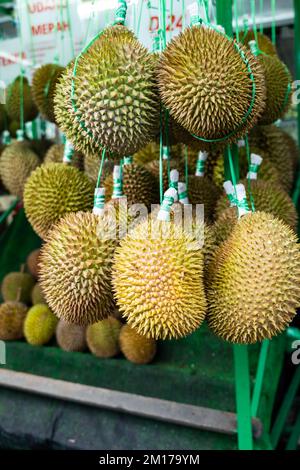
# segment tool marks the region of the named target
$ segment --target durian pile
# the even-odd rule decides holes
[[[196,331],[206,321],[214,335],[232,343],[249,344],[271,338],[285,330],[292,321],[300,304],[300,251],[296,234],[298,219],[291,195],[295,180],[298,150],[292,139],[274,123],[284,115],[290,104],[290,74],[279,58],[273,44],[263,35],[242,34],[244,43],[234,41],[212,26],[193,25],[171,40],[160,54],[151,54],[122,22],[105,29],[80,56],[63,70],[47,66],[36,73],[33,94],[41,113],[52,112],[48,98],[54,103],[52,116],[67,139],[65,146],[54,143],[43,161],[34,160],[31,149],[23,143],[13,143],[3,151],[0,161],[0,174],[7,189],[23,199],[26,216],[34,230],[44,241],[40,254],[31,256],[28,266],[39,258],[39,284],[29,293],[34,305],[26,316],[24,327],[25,338],[32,344],[46,344],[56,328],[57,343],[66,351],[81,351],[88,347],[98,358],[114,357],[121,351],[128,360],[138,364],[148,363],[155,357],[157,340],[179,339]],[[23,310],[29,298],[15,285],[9,302],[22,302]],[[11,162],[21,154],[24,165],[20,172],[12,171]],[[47,84],[49,93],[43,96],[41,84]],[[182,226],[182,213],[189,224]]]

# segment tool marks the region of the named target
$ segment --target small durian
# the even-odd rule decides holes
[[[41,287],[39,283],[36,283],[32,290],[31,295],[31,301],[33,305],[40,304],[46,304],[45,296],[44,295],[42,291]]]
[[[281,221],[270,214],[262,212],[255,212],[244,216],[235,225],[230,237],[218,249],[212,277],[207,293],[209,309],[207,318],[208,324],[214,333],[229,342],[244,344],[249,344],[269,339],[285,330],[295,315],[300,303],[300,253],[296,235],[290,228]]]
[[[85,350],[87,346],[86,339],[86,328],[82,326],[74,324],[68,323],[61,319],[57,324],[56,333],[56,340],[59,347],[65,351],[70,352],[80,352]]]
[[[78,212],[68,214],[58,222],[49,234],[48,241],[41,250],[40,263],[40,283],[48,305],[57,316],[70,323],[85,325],[94,323],[107,317],[109,311],[114,310],[114,306],[111,282],[111,272],[114,252],[118,241],[115,233],[111,232],[110,221],[108,217],[99,217],[91,213]]]
[[[259,120],[259,125],[264,125],[271,124],[283,117],[290,107],[292,94],[291,91],[292,78],[290,73],[286,66],[278,57],[265,55],[258,55],[258,57],[264,71],[265,81],[267,94],[266,95],[266,105],[264,111]]]
[[[296,230],[298,219],[297,211],[289,195],[280,187],[266,181],[255,180],[251,180],[251,192],[254,204],[256,210],[266,212],[271,214],[275,217],[277,217],[293,229]],[[217,203],[216,212],[217,217],[229,206],[229,202],[226,196],[222,196]],[[248,182],[244,180],[245,189],[246,187],[248,201],[251,203],[250,194],[248,187]]]
[[[156,353],[157,349],[156,341],[141,335],[127,325],[124,325],[121,330],[119,339],[120,343],[120,347],[122,352],[127,360],[136,364],[147,364],[153,361]]]
[[[263,69],[258,60],[247,48],[233,41],[211,28],[195,26],[185,29],[183,33],[170,41],[161,56],[158,68],[158,83],[162,101],[174,119],[187,130],[191,133],[202,139],[217,141],[221,140],[227,143],[235,141],[246,133],[255,125],[265,106],[265,89]],[[252,99],[254,84],[249,73],[250,69],[254,78],[256,94],[256,100]]]
[[[198,176],[189,176],[188,190],[189,200],[190,204],[204,204],[204,216],[206,221],[209,222],[213,220],[216,205],[221,193],[220,189],[216,186],[212,180],[205,176],[204,177]]]
[[[0,340],[4,341],[21,339],[23,336],[23,325],[28,309],[26,305],[20,302],[14,301],[9,301],[0,305]]]
[[[34,346],[40,346],[46,344],[51,340],[55,333],[56,328],[58,321],[55,315],[50,310],[47,305],[43,304],[38,304],[32,307],[31,307],[27,314],[24,324],[24,334],[26,341],[30,344]]]
[[[120,351],[119,341],[119,337],[122,325],[120,321],[110,315],[109,317],[101,321],[88,326],[87,328],[86,335],[87,343],[90,351],[96,356],[102,358],[108,358],[116,356]]]
[[[21,97],[23,101],[23,106],[24,122],[31,121],[35,119],[38,115],[38,111],[34,103],[32,96],[31,88],[27,78],[23,76],[23,86],[21,76],[19,76],[8,86],[6,94],[6,101],[5,105],[7,114],[11,120],[19,122],[19,127],[20,129],[21,109]]]
[[[93,186],[86,175],[75,168],[71,166],[59,163],[54,163],[47,165],[43,165],[33,172],[25,185],[24,196],[24,207],[26,215],[34,230],[41,238],[46,239],[48,232],[54,224],[58,222],[67,213],[85,210],[91,210],[93,206],[93,194],[94,190]]]
[[[27,304],[31,303],[31,292],[35,283],[35,281],[32,275],[28,273],[22,272],[11,272],[5,276],[2,282],[1,289],[1,293],[3,298],[5,302],[10,301],[15,301],[17,300],[22,303]]]
[[[48,150],[45,156],[44,160],[44,164],[46,165],[52,163],[62,163],[63,161],[65,146],[64,144],[53,144]],[[83,155],[76,151],[74,151],[70,165],[75,167],[79,169],[83,169]]]
[[[33,75],[32,84],[32,94],[34,102],[43,118],[51,122],[55,122],[54,107],[54,96],[57,83],[64,69],[63,67],[56,64],[45,64],[36,69]]]
[[[248,31],[241,31],[239,34],[240,41],[244,44],[249,47],[249,43],[257,39],[257,43],[259,50],[268,55],[278,57],[277,51],[275,46],[272,42],[270,38],[264,34],[257,31],[256,33],[252,30]]]
[[[38,277],[39,270],[38,266],[39,262],[40,249],[35,249],[37,250],[32,251],[27,258],[26,262],[27,266],[28,269],[31,275],[37,279]]]
[[[24,190],[25,183],[32,172],[41,164],[38,156],[24,144],[21,142],[16,142],[6,147],[2,153],[0,159],[0,176],[3,183],[7,190],[12,194],[22,199]]]
[[[186,232],[172,222],[162,222],[149,218],[138,225],[121,241],[121,245],[116,251],[113,273],[113,285],[118,306],[123,316],[131,327],[135,328],[138,333],[154,339],[165,339],[178,338],[188,335],[198,328],[205,318],[206,304],[203,281],[204,259],[203,251],[194,235]]]

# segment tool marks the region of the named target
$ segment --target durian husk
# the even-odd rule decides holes
[[[48,242],[42,247],[40,259],[40,283],[48,305],[57,316],[68,322],[83,325],[91,324],[106,318],[114,308],[114,304],[111,283],[111,274],[114,251],[118,242],[117,237],[118,232],[112,231],[110,217],[101,218],[89,212],[69,213],[55,225],[48,236]]]
[[[0,176],[3,183],[6,188],[11,194],[16,196],[21,199],[23,198],[24,187],[27,180],[33,171],[40,165],[40,161],[37,155],[33,151],[29,149],[27,145],[22,142],[15,142],[6,147],[0,157]]]
[[[15,301],[17,300],[25,304],[29,304],[31,300],[31,292],[35,282],[34,278],[29,273],[19,272],[11,272],[4,277],[1,286],[1,293],[3,298],[5,302],[10,301]]]
[[[33,76],[32,83],[32,91],[33,99],[39,111],[43,118],[51,122],[55,123],[54,104],[54,96],[57,83],[65,68],[56,64],[44,64],[36,70]]]
[[[5,106],[7,114],[11,120],[16,121],[20,124],[18,128],[20,128],[21,96],[21,77],[19,76],[8,86],[6,94],[6,101]],[[28,80],[25,76],[23,79],[23,100],[24,122],[31,121],[35,119],[38,115],[38,111],[34,103],[32,96],[31,88],[29,84]]]
[[[259,125],[267,125],[273,123],[284,116],[290,107],[292,94],[291,92],[287,96],[288,86],[292,84],[292,78],[290,73],[285,64],[276,56],[260,55],[259,59],[264,71],[265,81],[267,94],[266,95],[266,105],[264,111],[259,120]]]
[[[55,316],[47,306],[43,304],[38,304],[30,308],[27,314],[24,324],[24,334],[26,341],[30,344],[34,346],[40,346],[48,343],[52,338],[54,336],[58,320]]]
[[[60,163],[52,163],[48,165],[43,165],[32,173],[26,184],[24,194],[24,206],[26,215],[33,228],[40,237],[45,240],[50,229],[56,223],[66,214],[83,210],[91,210],[93,206],[93,198],[94,188],[86,175],[74,167]]]
[[[45,156],[44,160],[44,164],[57,163],[62,163],[63,161],[65,146],[64,144],[53,144],[48,150]],[[83,168],[83,155],[76,151],[74,151],[70,165],[75,167],[82,171]]]
[[[23,335],[23,325],[28,309],[26,305],[20,302],[14,301],[8,301],[0,305],[0,340],[5,341],[22,339]]]
[[[157,345],[155,340],[141,335],[127,325],[124,325],[121,330],[120,337],[120,347],[122,352],[127,360],[136,364],[147,364],[153,361],[157,350]]]
[[[86,328],[79,325],[72,324],[68,323],[61,319],[57,324],[56,333],[56,340],[60,348],[68,352],[80,352],[85,350],[87,346],[86,339]]]
[[[95,356],[102,358],[108,358],[116,356],[120,352],[119,339],[120,333],[122,326],[121,322],[115,318],[109,315],[109,317],[101,321],[88,326],[86,333],[87,343],[90,350]]]
[[[255,212],[241,218],[235,226],[229,238],[218,249],[211,283],[207,292],[209,307],[207,319],[209,326],[215,334],[227,341],[242,344],[249,344],[266,339],[270,339],[285,330],[295,315],[300,303],[300,254],[295,233],[281,221],[270,214],[262,212]]]
[[[131,327],[136,329],[138,333],[152,339],[167,339],[183,337],[191,333],[200,326],[205,317],[206,307],[203,278],[204,262],[203,251],[195,236],[186,232],[172,222],[168,223],[153,221],[149,218],[138,225],[121,241],[121,245],[116,252],[113,273],[113,285],[118,306],[123,316]]]
[[[212,180],[205,176],[204,177],[196,176],[189,176],[188,191],[189,200],[190,204],[204,204],[204,215],[205,221],[209,222],[213,221],[216,205],[221,193],[220,189],[218,188]]]
[[[203,139],[210,140],[217,140],[221,139],[223,143],[235,142],[253,127],[264,110],[265,102],[265,87],[263,70],[257,58],[241,44],[237,45],[247,60],[254,77],[256,89],[256,96],[251,110],[246,120],[252,102],[253,84],[247,68],[235,43],[211,28],[205,28],[194,26],[186,29],[182,33],[171,41],[161,55],[158,71],[158,80],[161,97],[171,116],[188,131]]]
[[[280,187],[270,182],[257,180],[251,180],[251,191],[255,208],[258,211],[263,211],[271,214],[275,217],[277,217],[285,223],[295,231],[297,228],[298,217],[296,209],[290,196]],[[229,205],[228,196],[224,195],[218,201],[216,209],[216,214],[217,218]],[[250,193],[248,189],[248,181],[242,181],[245,187],[249,204],[251,208]]]

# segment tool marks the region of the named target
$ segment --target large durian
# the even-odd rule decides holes
[[[206,301],[204,292],[203,277],[204,261],[203,252],[194,236],[189,234],[173,223],[163,223],[149,219],[141,223],[123,239],[116,253],[113,275],[113,282],[116,298],[120,311],[130,326],[136,329],[138,333],[150,338],[159,339],[177,338],[188,335],[200,326],[204,319],[206,310]]]
[[[32,172],[34,170],[39,166],[40,162],[39,158],[33,151],[29,149],[27,145],[22,142],[16,142],[11,144],[5,148],[0,157],[0,176],[3,183],[7,190],[12,194],[22,199],[24,190],[25,183]]]
[[[251,192],[256,210],[267,212],[280,219],[296,231],[298,218],[296,209],[289,195],[280,187],[270,182],[257,180],[251,180]],[[222,214],[223,210],[230,206],[227,196],[222,196],[217,203],[216,212],[216,216]],[[249,204],[251,203],[250,197],[250,193],[248,189],[248,182],[244,180],[244,183],[247,193]]]
[[[204,177],[198,176],[189,176],[188,189],[189,200],[190,204],[204,204],[204,216],[206,221],[210,222],[213,218],[216,205],[221,193],[220,189],[216,186],[212,180],[205,176]]]
[[[151,362],[154,358],[156,353],[157,347],[155,340],[141,335],[127,325],[124,325],[121,330],[120,337],[120,344],[121,350],[127,360],[136,364],[147,364]]]
[[[290,228],[271,215],[263,212],[257,212],[245,216],[236,224],[228,240],[218,249],[211,282],[207,293],[208,297],[209,310],[207,319],[210,327],[215,334],[228,341],[235,343],[254,343],[265,339],[269,339],[285,330],[295,315],[300,303],[300,254],[296,236]]]
[[[54,96],[57,83],[64,69],[64,68],[56,64],[44,64],[36,70],[33,76],[32,83],[32,91],[33,99],[39,111],[43,118],[49,120],[47,121],[55,122],[54,105]]]
[[[122,325],[120,321],[110,315],[109,317],[101,321],[88,326],[87,328],[86,335],[87,343],[90,350],[95,356],[102,358],[108,358],[116,356],[120,350],[119,341],[119,337]]]
[[[235,141],[246,133],[255,125],[265,106],[265,90],[263,70],[257,58],[243,46],[238,44],[211,28],[195,26],[187,29],[169,43],[162,54],[158,69],[158,80],[162,101],[169,110],[172,117],[191,133],[208,140],[224,139],[228,142]],[[256,91],[255,101],[252,98],[254,84],[249,73],[250,68],[254,78]]]
[[[24,206],[27,217],[33,228],[41,238],[46,239],[49,229],[67,213],[92,209],[93,205],[93,186],[85,174],[73,167],[59,163],[54,163],[47,165],[43,165],[32,173],[26,184],[24,194]]]
[[[22,78],[19,76],[8,86],[6,96],[6,101],[5,105],[7,114],[11,120],[18,121],[20,127],[21,109],[21,96],[23,99],[23,104],[24,120],[25,122],[34,120],[37,117],[38,111],[34,103],[32,96],[31,88],[27,78],[23,77],[23,88],[22,86]],[[22,94],[22,87],[24,92]]]
[[[290,107],[291,101],[291,86],[292,78],[290,73],[286,66],[278,57],[265,55],[258,55],[258,57],[264,71],[265,81],[267,94],[266,95],[266,105],[264,111],[259,120],[259,125],[264,125],[271,124],[283,117]]]
[[[63,161],[65,146],[64,144],[53,144],[48,150],[45,156],[44,160],[44,164],[57,163],[62,163]],[[76,151],[74,151],[71,162],[71,166],[73,166],[79,169],[83,169],[83,155]]]
[[[4,341],[13,340],[17,340],[23,337],[23,325],[28,309],[26,305],[20,302],[14,301],[9,301],[0,305],[0,340]]]
[[[114,305],[111,284],[111,274],[113,257],[117,242],[116,236],[111,231],[109,216],[102,218],[87,212],[78,212],[65,215],[48,235],[48,241],[42,248],[40,259],[40,283],[46,299],[49,306],[56,315],[68,322],[84,325],[92,324],[107,317],[110,311],[114,310]]]
[[[108,150],[122,156],[131,154],[137,151],[154,138],[158,128],[159,118],[159,109],[155,81],[155,61],[152,56],[131,33],[122,26],[114,26],[107,29],[78,62],[74,82],[75,93],[74,97],[76,112],[73,105],[73,113],[80,122],[79,132],[93,140],[96,148],[104,147]],[[66,135],[72,142],[73,132],[70,132],[68,123],[62,123],[61,106],[67,107],[64,99],[60,104],[56,98],[56,117]],[[66,86],[63,75],[62,85]]]

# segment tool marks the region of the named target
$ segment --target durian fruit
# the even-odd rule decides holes
[[[173,223],[154,221],[149,218],[138,225],[121,241],[121,245],[116,252],[113,273],[113,284],[118,307],[130,326],[136,329],[138,333],[154,339],[161,339],[178,338],[188,335],[200,326],[204,319],[206,310],[206,301],[204,293],[203,277],[204,261],[203,252],[195,237]]]
[[[216,205],[221,193],[220,189],[216,186],[212,180],[205,176],[204,177],[198,176],[189,176],[188,190],[189,200],[190,204],[204,204],[204,216],[206,221],[209,222],[213,220]]]
[[[237,215],[237,207],[229,207],[222,211],[220,215],[215,222],[212,228],[216,247],[220,246],[222,243],[226,241],[232,232],[233,229],[238,220]]]
[[[129,206],[133,204],[143,204],[148,208],[150,207],[152,202],[156,199],[158,191],[157,182],[152,173],[142,166],[135,163],[131,163],[122,165],[123,193],[127,198],[127,202]],[[111,199],[113,192],[113,176],[112,174],[106,178],[104,182],[105,192],[107,199]]]
[[[21,92],[22,88],[21,81],[21,77],[19,76],[8,86],[6,94],[6,101],[5,105],[7,114],[12,121],[18,121],[20,128]],[[25,122],[34,120],[38,116],[38,111],[35,105],[32,97],[31,88],[29,84],[28,80],[25,76],[23,79],[23,98],[24,120]]]
[[[26,305],[20,302],[14,301],[9,301],[0,305],[0,340],[4,341],[21,339],[23,336],[23,325],[28,309]]]
[[[32,307],[31,307],[27,314],[24,324],[24,334],[26,341],[30,344],[34,346],[38,346],[46,344],[51,340],[55,333],[56,328],[58,320],[48,307],[47,305],[43,304],[38,304]]]
[[[40,165],[40,161],[37,155],[21,142],[16,142],[6,147],[2,153],[0,159],[0,176],[4,185],[10,193],[22,199],[25,184],[30,174]]]
[[[31,301],[33,305],[40,304],[46,304],[46,300],[39,283],[36,283],[32,290],[31,295]]]
[[[84,169],[85,173],[93,184],[96,185],[98,178],[99,169],[100,167],[101,157],[99,154],[87,153],[84,157]],[[113,159],[105,159],[103,166],[102,175],[100,184],[103,185],[104,181],[113,171],[114,165],[115,163]]]
[[[161,56],[158,68],[158,82],[162,101],[169,111],[171,116],[188,131],[197,136],[209,140],[224,139],[225,143],[235,141],[246,133],[255,125],[265,106],[265,88],[263,70],[257,58],[243,46],[238,44],[211,28],[194,26],[186,29],[168,44]],[[256,98],[247,119],[245,118],[251,107],[252,101],[253,82],[249,74],[249,67],[253,73],[256,89]],[[242,54],[248,62],[247,67]]]
[[[70,323],[85,325],[94,323],[107,317],[114,307],[111,283],[111,274],[113,257],[117,241],[116,233],[111,232],[110,221],[108,217],[99,217],[91,213],[78,212],[68,214],[58,222],[49,235],[48,241],[42,248],[40,260],[40,283],[48,305],[58,317]]]
[[[257,126],[250,136],[250,144],[257,147],[262,148],[267,155],[268,161],[270,161],[278,171],[281,183],[284,189],[289,192],[291,191],[293,185],[294,175],[294,160],[290,152],[290,148],[284,136],[285,134],[281,129],[274,125],[270,125],[268,126]]]
[[[53,144],[48,150],[45,156],[44,160],[44,164],[57,163],[62,163],[63,161],[65,145],[63,144]],[[73,166],[79,169],[83,169],[83,155],[76,151],[75,150],[72,158],[71,165],[72,166]]]
[[[38,278],[39,270],[38,266],[39,262],[40,249],[35,249],[37,250],[32,251],[27,258],[26,263],[29,271],[33,277]]]
[[[87,343],[90,350],[95,356],[102,358],[108,358],[116,356],[120,351],[119,341],[119,337],[122,325],[120,321],[110,315],[109,317],[101,321],[88,326],[87,328],[86,335]]]
[[[271,338],[285,330],[295,315],[300,303],[300,254],[296,236],[290,228],[278,219],[269,214],[262,212],[255,212],[241,218],[235,226],[229,238],[218,250],[216,257],[218,261],[215,265],[212,281],[207,292],[209,308],[207,320],[210,327],[214,333],[227,341],[235,343],[248,344]]]
[[[283,117],[290,107],[292,94],[290,90],[288,94],[288,88],[292,83],[292,78],[290,73],[285,64],[276,56],[261,55],[258,57],[264,71],[266,88],[267,92],[266,97],[266,105],[264,111],[259,120],[259,125],[264,125],[271,124]]]
[[[289,195],[280,187],[266,181],[256,180],[251,180],[251,191],[256,211],[263,211],[271,214],[275,217],[277,217],[296,231],[298,218],[296,209]],[[229,205],[228,197],[223,195],[218,201],[216,209],[216,215],[219,216]],[[245,186],[249,203],[250,203],[250,194],[248,188],[248,181],[242,181]]]
[[[151,162],[155,160],[159,160],[160,154],[160,145],[156,142],[150,142],[150,143],[133,155],[134,162],[142,165],[146,165]],[[182,145],[180,144],[170,146],[170,158],[175,160],[181,158],[182,149]]]
[[[33,99],[39,111],[43,118],[51,122],[55,122],[54,107],[54,96],[57,83],[64,69],[64,68],[56,64],[44,64],[35,71],[33,76],[32,83],[32,91]]]
[[[73,115],[77,119],[76,128],[85,139],[93,140],[92,152],[102,147],[121,156],[130,155],[144,146],[155,137],[159,123],[159,103],[157,97],[155,78],[155,61],[152,56],[141,44],[132,33],[122,26],[113,26],[106,29],[100,37],[90,48],[86,54],[78,61],[76,75],[73,79],[75,92],[74,98],[75,106],[70,103],[70,96],[66,97],[62,87],[67,87],[70,95],[70,77],[63,74],[61,82],[57,88],[58,92],[55,99],[57,121],[68,138],[76,148],[85,152],[86,148],[82,148],[78,138],[76,144],[73,142],[74,130],[70,130]],[[63,117],[71,104],[72,110],[67,122],[63,122]]]
[[[59,163],[54,163],[47,165],[43,165],[33,172],[25,185],[24,198],[24,206],[27,217],[33,228],[41,238],[46,239],[48,232],[55,223],[62,217],[68,213],[92,209],[93,205],[93,194],[94,190],[93,186],[85,174],[73,167]]]
[[[136,364],[147,364],[153,361],[157,350],[157,346],[155,340],[141,335],[127,325],[124,325],[121,330],[120,337],[120,347],[122,352],[127,360]]]
[[[34,278],[30,274],[23,272],[11,272],[5,276],[2,282],[1,289],[1,293],[3,298],[5,302],[10,301],[18,301],[25,304],[29,304],[31,300],[31,292],[35,282]]]
[[[269,37],[257,31],[256,36],[253,30],[247,31],[249,32],[242,31],[239,33],[240,41],[244,44],[249,47],[249,43],[257,39],[257,43],[259,50],[268,55],[278,57],[277,51],[275,45],[274,45]]]
[[[72,352],[80,352],[85,350],[87,346],[86,339],[86,328],[82,326],[68,323],[61,319],[57,324],[56,333],[56,339],[59,347],[65,351]]]

